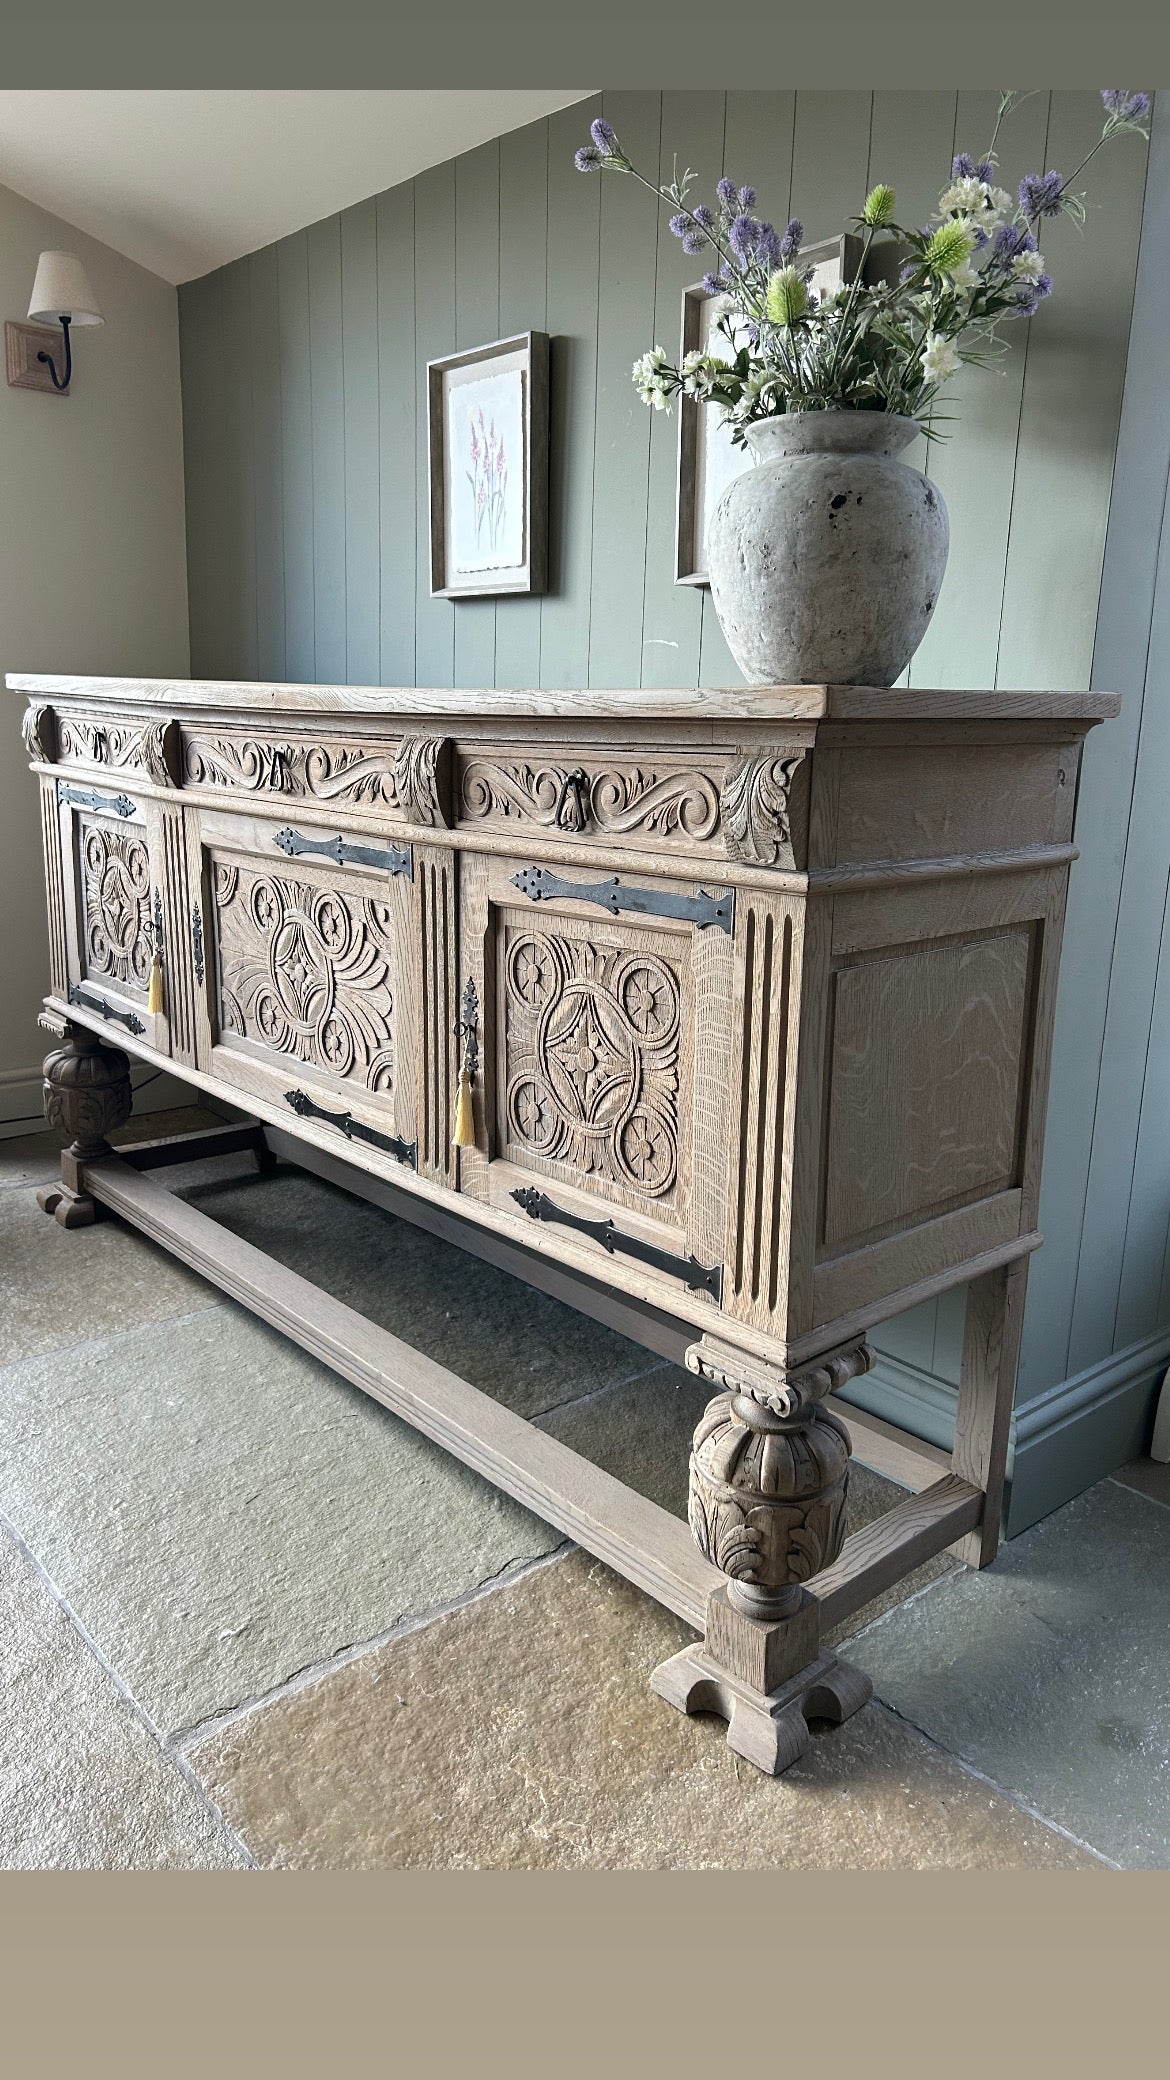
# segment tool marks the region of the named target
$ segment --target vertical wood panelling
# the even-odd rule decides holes
[[[870,92],[801,90],[796,97],[791,203],[792,212],[802,223],[806,242],[815,242],[837,235],[859,211],[865,197],[869,161],[873,98]]]
[[[384,684],[415,684],[417,465],[418,456],[415,291],[415,195],[413,182],[378,196],[376,204],[379,415],[380,681]]]
[[[257,657],[254,416],[252,371],[255,353],[251,332],[250,263],[245,257],[225,268],[221,274],[224,407],[224,448],[221,517],[229,577],[224,607],[228,653],[240,662],[241,677],[257,676]]]
[[[499,143],[495,140],[461,157],[455,164],[455,348],[461,350],[485,344],[501,336],[499,278],[500,230],[499,205]],[[489,686],[494,683],[497,604],[493,597],[462,602],[454,618],[454,684],[466,687]]]
[[[341,298],[344,470],[344,558],[346,657],[345,673],[348,683],[379,683],[380,612],[378,304],[376,202],[372,199],[347,210],[341,217]]]
[[[929,472],[941,491],[950,517],[951,551],[938,608],[911,668],[917,685],[994,685],[999,646],[1001,613],[1028,341],[1027,323],[1006,328],[1007,351],[985,368],[965,367],[948,387],[940,407],[939,430],[947,436],[932,446]],[[1025,103],[1004,127],[998,142],[1004,181],[1051,163],[1045,156],[1049,98],[1042,94]],[[955,147],[978,155],[986,151],[994,131],[998,94],[972,90],[959,94]]]
[[[315,679],[344,683],[346,676],[346,569],[344,407],[344,372],[342,342],[340,220],[333,218],[311,227],[307,234],[313,499],[312,523],[315,651]]]
[[[449,600],[431,598],[430,584],[427,383],[426,364],[455,350],[455,166],[451,163],[420,174],[415,183],[415,343],[413,376],[416,398],[416,679],[419,684],[441,687],[454,685],[454,607]]]
[[[586,685],[589,662],[589,586],[592,556],[594,423],[599,292],[599,240],[601,181],[621,176],[581,175],[573,165],[573,151],[588,135],[589,122],[602,110],[600,97],[549,118],[547,310],[550,339],[550,588],[542,604],[540,682],[544,688]]]
[[[527,330],[547,330],[548,122],[542,121],[500,139],[499,292],[499,330],[503,338]],[[541,597],[520,595],[496,602],[495,685],[506,688],[534,687],[539,683]]]
[[[222,273],[184,286],[180,298],[180,332],[189,608],[192,672],[209,676],[231,676],[226,607],[233,585],[220,516],[223,493],[223,457],[222,420],[226,395],[223,366]]]
[[[593,477],[588,684],[632,687],[641,681],[646,558],[630,551],[646,538],[650,416],[630,381],[630,368],[652,339],[655,316],[655,276],[660,204],[641,185],[622,175],[587,176],[600,183],[600,278],[603,288],[597,320],[597,371]],[[635,166],[655,168],[660,158],[661,95],[644,93],[608,93],[603,110]]]
[[[308,249],[304,232],[281,241],[277,248],[280,330],[282,421],[282,486],[286,672],[291,681],[314,680],[314,515],[309,318]]]
[[[1075,836],[1082,855],[1071,878],[1055,1033],[1040,1223],[1047,1244],[1032,1267],[1021,1357],[1021,1398],[1027,1398],[1066,1377],[1078,1267],[1096,1243],[1086,1224],[1086,1191],[1095,1130],[1108,1133],[1111,1097],[1101,1092],[1102,1054],[1143,711],[1159,551],[1170,470],[1170,421],[1163,407],[1165,338],[1170,319],[1170,124],[1160,101],[1155,110],[1143,233],[1101,588],[1091,681],[1122,692],[1121,716],[1090,735],[1083,755]],[[1141,147],[1130,178],[1141,176]]]
[[[281,374],[278,261],[275,245],[252,255],[249,268],[252,363],[252,399],[254,442],[254,517],[257,650],[257,672],[263,679],[285,679],[285,618],[282,506],[283,465],[281,419]]]
[[[631,398],[648,422],[649,442],[640,682],[648,687],[699,684],[704,588],[675,583],[675,541],[678,468],[679,408],[676,402],[670,414],[645,411],[624,370]],[[710,199],[722,171],[726,97],[718,93],[694,92],[662,95],[661,146],[657,161],[660,181],[667,183],[690,166],[698,175],[690,200]],[[654,314],[645,336],[676,356],[680,347],[682,290],[700,279],[710,263],[708,256],[688,257],[669,229],[668,211],[657,211]]]

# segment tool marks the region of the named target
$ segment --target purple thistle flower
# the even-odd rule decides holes
[[[584,172],[598,169],[603,163],[604,155],[593,145],[579,147],[575,154],[575,165],[578,171]]]
[[[715,271],[706,273],[702,279],[702,287],[705,294],[710,295],[716,295],[721,293],[730,286],[727,278],[722,271]]]
[[[1123,121],[1143,120],[1148,116],[1150,109],[1150,95],[1144,91],[1115,90],[1101,90],[1101,99],[1110,117]]]
[[[988,159],[976,162],[970,153],[962,152],[955,156],[952,162],[952,179],[973,178],[990,183],[994,169],[992,161]]]
[[[1041,301],[1051,293],[1053,285],[1051,276],[1042,273],[1035,281],[1024,281],[1020,285],[1017,303],[1017,308],[1020,315],[1030,318],[1037,310]]]
[[[783,255],[781,239],[772,224],[766,222],[761,225],[758,246],[758,256],[763,264],[771,271],[778,269],[782,263]]]
[[[692,213],[695,221],[705,230],[711,231],[715,226],[715,219],[713,213],[707,205],[701,202],[696,204]]]
[[[728,177],[724,176],[716,183],[716,192],[720,201],[727,209],[731,209],[737,204],[738,194],[735,183]]]
[[[1006,223],[996,231],[993,242],[994,257],[1002,261],[1009,261],[1021,253],[1036,250],[1036,239],[1023,227]]]
[[[786,262],[794,258],[798,252],[803,240],[803,226],[794,216],[789,221],[780,243],[781,260]]]
[[[980,251],[987,246],[989,242],[987,233],[979,225],[975,224],[971,227],[974,240],[974,251]]]
[[[702,232],[692,228],[685,233],[682,239],[683,252],[692,256],[702,252],[708,242]]]
[[[739,207],[743,211],[749,211],[754,208],[757,198],[756,191],[753,187],[745,185],[739,189],[738,196]]]
[[[1043,176],[1035,175],[1025,176],[1020,183],[1018,193],[1020,206],[1028,216],[1051,216],[1060,213],[1063,182],[1058,172],[1050,170]]]
[[[689,216],[684,212],[680,212],[669,218],[669,229],[676,238],[683,240],[690,234],[692,228]]]
[[[592,139],[599,153],[604,157],[613,156],[620,151],[617,138],[612,126],[603,118],[599,117],[592,122],[590,128]]]
[[[735,216],[730,227],[729,238],[737,257],[743,262],[749,261],[754,254],[759,228],[757,221],[747,213],[740,213]]]

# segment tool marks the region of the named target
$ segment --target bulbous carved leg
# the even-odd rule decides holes
[[[82,1166],[109,1152],[107,1136],[130,1116],[132,1100],[128,1058],[122,1051],[105,1045],[86,1029],[69,1025],[64,1045],[47,1056],[43,1064],[45,1117],[48,1125],[70,1137],[70,1146],[61,1153],[61,1183],[42,1188],[36,1195],[40,1206],[66,1228],[89,1225],[96,1219],[96,1203],[83,1187]]]
[[[772,1775],[781,1772],[804,1751],[808,1717],[845,1718],[871,1694],[867,1679],[819,1650],[819,1608],[803,1585],[838,1557],[844,1538],[850,1443],[845,1423],[820,1404],[833,1389],[867,1369],[872,1359],[864,1342],[829,1355],[800,1373],[784,1374],[706,1338],[687,1352],[687,1367],[725,1388],[708,1406],[695,1432],[691,1460],[689,1519],[698,1547],[728,1579],[709,1599],[705,1642],[665,1662],[652,1676],[654,1690],[684,1711],[716,1710],[728,1719],[728,1745]]]

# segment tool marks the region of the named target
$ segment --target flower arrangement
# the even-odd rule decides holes
[[[960,152],[929,224],[910,230],[896,222],[897,194],[886,183],[873,186],[856,221],[864,245],[856,278],[819,299],[811,287],[811,268],[801,266],[802,225],[794,217],[782,232],[756,215],[756,191],[725,177],[717,181],[714,206],[686,200],[696,176],[689,170],[666,187],[647,180],[626,156],[611,125],[599,117],[591,126],[591,142],[575,153],[578,170],[627,173],[673,209],[669,227],[688,254],[706,253],[712,262],[702,287],[723,302],[716,325],[731,353],[690,352],[677,367],[657,345],[635,362],[632,377],[645,404],[662,411],[676,393],[716,406],[739,443],[748,424],[787,412],[866,410],[915,418],[929,438],[938,438],[933,412],[940,387],[965,362],[983,364],[1001,345],[998,328],[1006,321],[1031,318],[1054,287],[1036,239],[1042,220],[1063,215],[1083,224],[1086,204],[1074,184],[1104,142],[1125,131],[1148,137],[1150,96],[1142,91],[1102,90],[1105,119],[1101,137],[1067,180],[1055,171],[1023,176],[1014,195],[997,185],[997,141],[1002,123],[1029,95],[1014,90],[1001,94],[992,142],[980,159]]]

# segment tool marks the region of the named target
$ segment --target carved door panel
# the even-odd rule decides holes
[[[520,1210],[545,1225],[550,1239],[572,1232],[647,1267],[649,1278],[718,1294],[722,1267],[728,1119],[733,896],[724,883],[700,891],[693,882],[551,870],[516,858],[461,857],[461,984],[474,983],[481,1014],[476,1148],[462,1151],[460,1187],[508,1211]]]
[[[417,1136],[413,1033],[416,990],[411,943],[413,848],[350,829],[341,835],[307,823],[295,826],[242,813],[198,811],[193,821],[199,908],[198,982],[200,1066],[229,1085],[264,1098],[379,1157],[415,1165]]]
[[[136,1041],[167,1054],[171,1049],[167,983],[166,898],[162,817],[157,807],[120,790],[59,779],[55,785],[64,899],[67,997],[71,1004],[108,1028],[112,1039]],[[150,1011],[152,964],[157,950],[161,957],[161,1011]]]

